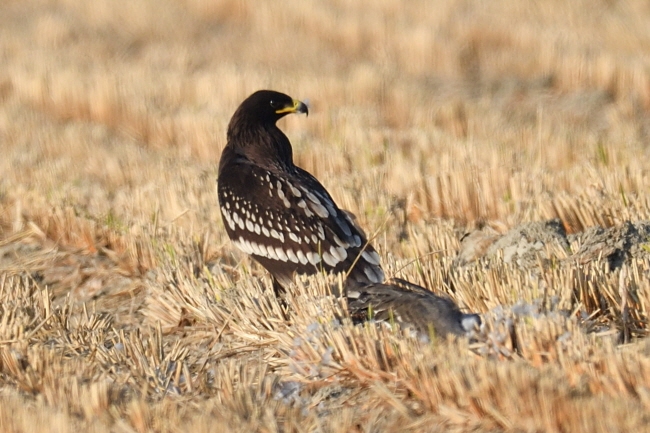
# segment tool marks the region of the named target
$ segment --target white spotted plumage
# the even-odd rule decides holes
[[[298,263],[299,263],[299,261],[295,253],[291,249],[287,249],[286,252],[287,256],[291,262]]]
[[[328,265],[332,267],[334,267],[340,262],[329,252],[324,252],[322,256],[324,262]]]
[[[228,125],[227,144],[223,151],[219,165],[218,187],[219,201],[226,232],[240,250],[251,255],[273,275],[276,295],[281,296],[281,288],[292,281],[294,273],[311,274],[318,272],[344,272],[346,276],[345,288],[351,317],[367,316],[368,308],[380,314],[389,314],[397,320],[407,319],[414,300],[417,304],[415,310],[420,311],[425,298],[421,293],[382,283],[384,279],[379,256],[362,232],[346,212],[338,208],[324,187],[310,174],[293,163],[291,144],[286,136],[276,125],[276,121],[291,112],[308,113],[306,105],[278,92],[265,90],[253,93],[240,105]],[[435,314],[420,318],[418,326],[425,331],[431,331],[431,321],[421,320],[433,318],[436,335],[444,336],[446,332],[461,333],[462,329],[477,324],[474,316],[466,320],[472,323],[449,330],[453,324],[445,323],[438,313],[455,306],[440,307],[440,299],[429,303],[427,308]],[[412,294],[406,310],[391,300],[386,308],[385,295],[404,299],[408,293]],[[457,316],[464,316],[456,310]]]
[[[256,259],[284,284],[291,280],[293,273],[311,274],[321,271],[345,272],[353,279],[376,281],[381,272],[378,256],[343,210],[339,209],[323,186],[310,174],[291,163],[291,145],[273,123],[258,124],[259,130],[255,133],[238,136],[242,125],[235,127],[238,116],[234,116],[228,131],[228,143],[220,161],[218,190],[222,216],[226,230],[240,250]],[[255,135],[264,132],[266,128],[275,128],[273,134],[267,136],[264,148],[256,147]],[[256,117],[244,117],[254,124]],[[280,154],[273,154],[275,148],[284,156],[278,160]],[[365,267],[377,268],[366,272]]]

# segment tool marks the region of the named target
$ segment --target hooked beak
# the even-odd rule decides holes
[[[309,114],[307,105],[299,100],[293,99],[293,104],[285,107],[276,111],[277,114],[299,113],[303,113],[307,115]]]

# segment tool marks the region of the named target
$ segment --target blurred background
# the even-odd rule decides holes
[[[560,216],[571,231],[595,224],[612,225],[617,218],[647,217],[647,206],[638,207],[619,198],[647,191],[650,89],[650,5],[644,1],[549,1],[545,2],[475,1],[304,1],[282,4],[238,0],[204,1],[3,1],[0,17],[0,133],[3,206],[20,201],[20,211],[29,213],[58,204],[72,205],[81,213],[121,221],[128,227],[157,216],[185,227],[204,227],[218,219],[212,187],[228,120],[240,101],[259,88],[271,88],[310,102],[310,117],[290,117],[281,125],[294,144],[295,161],[321,179],[341,205],[360,215],[364,225],[377,228],[391,210],[399,209],[409,221],[442,217],[463,225],[479,220],[498,220],[509,226],[520,221]],[[22,224],[3,212],[3,225]]]

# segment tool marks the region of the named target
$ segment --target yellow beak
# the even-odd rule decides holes
[[[308,116],[308,108],[306,104],[298,100],[292,100],[293,104],[280,109],[275,111],[277,114],[292,113],[304,113]]]

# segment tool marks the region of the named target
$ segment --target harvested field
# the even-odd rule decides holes
[[[647,339],[650,302],[650,32],[650,3],[642,1],[492,2],[397,0],[266,2],[243,0],[128,1],[8,0],[0,10],[0,432],[469,432],[621,432],[650,430],[650,344]],[[217,166],[230,116],[244,97],[261,88],[277,89],[310,103],[310,117],[290,116],[279,123],[294,145],[294,161],[320,179],[339,205],[354,213],[380,253],[388,275],[411,280],[483,316],[484,326],[469,339],[423,341],[397,327],[350,324],[343,301],[329,296],[329,285],[338,281],[321,276],[299,280],[290,293],[291,321],[284,321],[266,272],[230,244],[220,219],[216,191]]]

